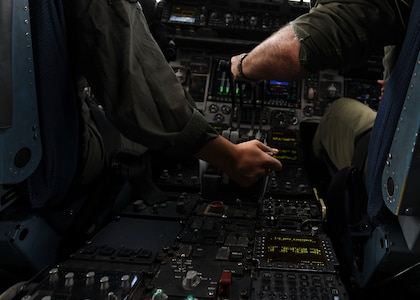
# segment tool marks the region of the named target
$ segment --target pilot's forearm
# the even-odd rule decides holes
[[[266,79],[287,80],[296,80],[301,79],[310,73],[314,73],[326,69],[348,69],[364,64],[372,53],[386,45],[398,43],[403,37],[401,34],[404,20],[408,19],[407,10],[402,10],[401,18],[395,14],[390,0],[354,1],[350,4],[343,4],[327,0],[320,0],[318,5],[308,13],[300,16],[273,34],[249,52],[244,59],[244,54],[237,55],[231,58],[231,70],[236,79],[252,81],[258,81]]]
[[[300,44],[295,35],[291,26],[286,25],[257,46],[242,59],[243,54],[232,57],[231,62],[232,67],[231,70],[236,79],[242,79],[254,81],[258,81],[267,79],[290,80],[300,79],[309,73],[300,65],[299,58]],[[237,65],[241,62],[241,67]],[[241,69],[243,74],[239,74]]]

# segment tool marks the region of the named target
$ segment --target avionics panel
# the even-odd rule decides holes
[[[244,103],[250,103],[251,101],[253,87],[251,83],[239,82],[235,82],[230,72],[230,67],[228,63],[228,59],[215,58],[213,66],[214,66],[211,77],[211,82],[209,92],[206,99],[216,102],[237,102],[241,101]]]
[[[359,101],[377,111],[380,99],[382,86],[376,80],[368,79],[351,78],[343,76],[336,70],[326,70],[319,73],[310,75],[302,81],[302,110],[301,121],[314,121],[318,123],[332,102],[341,97],[351,98]]]
[[[255,250],[254,256],[256,257],[259,263],[259,267],[263,269],[282,270],[301,270],[319,272],[336,272],[335,267],[337,263],[330,240],[326,236],[320,235],[311,235],[307,233],[291,232],[270,232],[256,237]]]
[[[217,125],[224,125],[228,128],[233,126],[235,128],[241,126],[248,128],[259,130],[268,130],[272,127],[281,128],[291,128],[296,129],[299,122],[297,110],[301,108],[300,89],[300,82],[296,81],[280,81],[272,80],[255,83],[235,81],[230,72],[229,58],[217,57],[213,59],[213,68],[211,72],[208,93],[206,98],[205,111],[205,116],[210,123]]]
[[[348,295],[343,284],[335,274],[307,273],[302,273],[279,271],[269,271],[263,270],[256,273],[252,282],[251,295],[250,299],[332,299],[336,300],[343,299],[341,300],[348,299]]]
[[[84,263],[79,264],[72,262],[67,262],[51,268],[48,275],[37,288],[37,292],[31,296],[27,295],[20,299],[70,299],[139,299],[141,291],[140,288],[144,278],[144,272],[137,268],[125,265],[100,265],[94,262],[89,262],[88,266]]]
[[[298,81],[282,81],[270,80],[266,82],[265,95],[265,101],[268,106],[284,107],[295,108],[300,108],[300,100],[298,92]]]
[[[196,6],[190,5],[176,4],[172,5],[168,20],[168,22],[179,23],[190,24],[194,24],[198,21],[200,20],[198,9]]]
[[[300,264],[302,263],[317,266],[325,266],[327,262],[325,254],[323,251],[321,241],[319,237],[307,236],[277,235],[275,234],[270,234],[266,239],[266,243],[264,251],[264,256],[267,263],[275,263],[282,262],[296,264]]]
[[[344,77],[336,70],[326,70],[324,71],[310,75],[302,81],[302,113],[300,117],[300,121],[310,121],[319,122],[322,117],[332,102],[344,95]]]
[[[273,128],[268,132],[267,137],[267,144],[272,147],[279,149],[278,153],[273,156],[282,161],[293,162],[298,162],[302,161],[302,159],[299,147],[299,135],[297,131],[293,130],[279,129]]]
[[[269,80],[264,82],[258,83],[240,82],[234,81],[230,73],[230,69],[229,65],[225,59],[216,58],[215,61],[211,79],[211,88],[209,89],[208,100],[216,102],[232,102],[232,91],[234,91],[233,97],[237,102],[241,101],[245,104],[255,101],[258,103],[263,101],[264,105],[276,107],[300,108],[299,81],[285,81]]]
[[[157,18],[164,24],[168,31],[168,35],[180,41],[187,41],[190,43],[196,41],[206,41],[210,44],[221,43],[236,44],[240,41],[245,40],[249,42],[258,41],[268,36],[273,32],[277,30],[289,21],[309,10],[309,6],[307,2],[290,3],[286,0],[276,1],[266,1],[244,0],[237,1],[227,0],[195,0],[185,0],[171,1],[167,0],[158,2],[157,7]]]

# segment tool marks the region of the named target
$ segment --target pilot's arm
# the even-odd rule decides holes
[[[267,79],[288,80],[298,80],[311,73],[326,69],[349,69],[365,63],[369,56],[377,50],[381,50],[384,46],[400,44],[404,37],[404,27],[409,17],[410,9],[406,3],[411,1],[377,0],[349,0],[345,1],[319,0],[317,5],[307,13],[300,16],[273,34],[248,53],[246,57],[242,54],[232,57],[231,71],[236,78],[254,81]]]
[[[126,137],[151,149],[161,151],[174,157],[193,156],[203,159],[223,169],[240,184],[248,186],[255,182],[262,176],[266,175],[269,169],[281,170],[281,162],[265,153],[277,151],[256,141],[248,142],[241,145],[235,145],[221,137],[208,123],[185,92],[150,32],[140,3],[133,1],[64,0],[68,23],[72,58],[77,72],[85,75],[92,88],[93,92],[104,108],[108,118]]]

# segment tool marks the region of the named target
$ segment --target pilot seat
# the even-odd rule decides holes
[[[334,174],[327,197],[329,231],[343,263],[343,270],[350,279],[348,284],[354,292],[355,299],[371,299],[370,297],[385,299],[418,299],[420,292],[420,191],[419,178],[420,166],[419,162],[420,100],[420,1],[414,1],[407,32],[396,66],[392,73],[379,106],[377,117],[368,142],[366,166],[366,189],[361,188],[363,167],[351,166]]]
[[[41,275],[46,268],[65,258],[95,233],[118,212],[122,210],[132,199],[131,173],[138,180],[148,170],[143,165],[144,153],[126,152],[118,147],[121,135],[107,120],[101,107],[95,103],[87,83],[83,78],[74,76],[68,62],[66,26],[61,1],[43,0],[15,0],[0,2],[0,82],[2,94],[0,100],[0,273],[1,280],[0,290],[20,281],[27,281]],[[128,171],[127,163],[138,169]]]

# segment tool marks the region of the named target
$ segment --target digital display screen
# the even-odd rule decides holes
[[[227,96],[230,94],[231,84],[229,80],[227,72],[217,72],[216,77],[214,83],[214,94],[220,96]]]
[[[232,87],[229,78],[229,71],[224,71],[217,69],[214,76],[212,92],[213,96],[226,97],[231,97]],[[234,93],[236,100],[238,100],[241,95],[245,100],[249,99],[252,92],[252,86],[248,83],[236,82],[235,86],[233,87]]]
[[[242,96],[243,104],[251,103],[252,99],[256,98],[257,100],[264,99],[264,104],[270,106],[293,108],[297,108],[300,107],[300,99],[298,94],[299,86],[298,82],[279,81],[273,80],[266,81],[264,87],[261,89],[261,85],[257,86],[248,82],[235,82],[235,86],[231,88],[231,83],[229,82],[230,70],[225,70],[219,67],[216,60],[215,68],[213,72],[214,75],[212,79],[211,89],[209,94],[213,97],[212,100],[214,101],[230,99],[233,90],[236,102],[240,101]]]
[[[296,132],[292,131],[283,130],[274,130],[269,133],[269,137],[268,144],[271,146],[279,149],[279,152],[272,156],[282,161],[296,161],[299,159],[299,155],[296,144],[297,144],[297,136]]]
[[[298,96],[298,82],[279,81],[273,80],[268,80],[265,93],[266,97],[266,102],[271,105],[278,106],[288,107],[292,107],[297,108],[300,104],[300,100]]]
[[[275,158],[281,161],[298,161],[299,157],[298,155],[298,151],[294,149],[279,149],[278,153],[272,156]]]
[[[186,23],[194,24],[196,20],[196,9],[195,7],[187,6],[181,6],[177,5],[172,8],[172,11],[170,16],[169,21],[173,22]]]
[[[303,236],[280,234],[270,234],[265,240],[265,244],[264,255],[267,263],[286,263],[305,264],[322,267],[327,265],[326,257],[322,245],[321,238],[314,236]]]
[[[271,133],[271,140],[275,142],[290,142],[294,143],[297,142],[297,133],[293,131],[289,131],[285,130],[283,131],[273,130]]]

